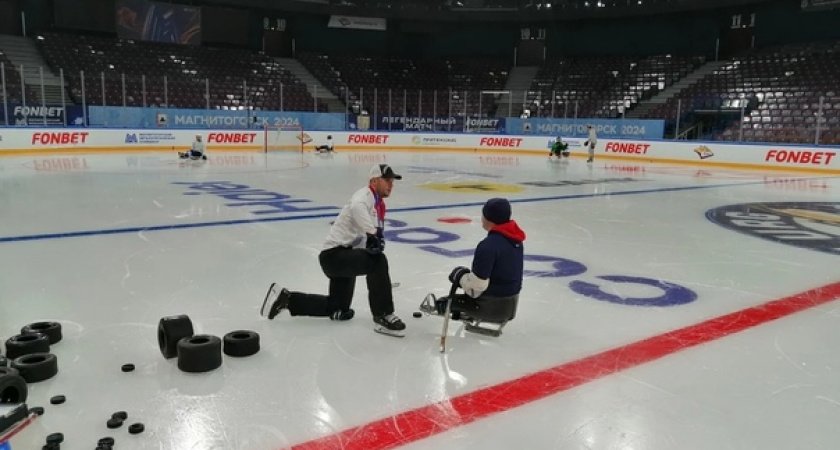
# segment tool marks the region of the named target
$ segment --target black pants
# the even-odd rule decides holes
[[[369,305],[373,316],[382,316],[394,313],[392,287],[387,258],[384,253],[372,254],[363,249],[355,249],[344,247],[338,247],[322,251],[319,255],[319,261],[323,271],[329,279],[329,292],[328,296],[295,292],[291,292],[289,310],[292,316],[329,316],[336,311],[346,311],[351,307],[357,276],[366,275]]]

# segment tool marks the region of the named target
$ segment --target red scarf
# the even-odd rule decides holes
[[[383,199],[378,195],[372,186],[369,186],[375,200],[374,208],[377,212],[378,226],[380,228],[384,228],[384,221],[386,209],[386,206]]]

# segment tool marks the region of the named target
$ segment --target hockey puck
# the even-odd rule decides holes
[[[116,440],[112,437],[109,436],[107,437],[100,438],[97,445],[100,446],[107,446],[109,447],[114,445]]]
[[[57,396],[53,396],[50,400],[51,405],[57,405],[65,403],[66,399],[67,398],[63,395],[55,395]]]
[[[400,287],[401,283],[399,282],[395,282],[393,283],[392,284],[392,288],[395,288]]]
[[[33,407],[29,408],[29,412],[38,416],[42,416],[45,412],[45,410],[43,407],[35,406],[37,407]]]
[[[123,421],[125,421],[128,417],[128,416],[127,412],[123,411],[119,411],[112,414],[112,419],[117,419]]]
[[[129,364],[125,364],[121,366],[121,371],[124,372],[131,372],[135,370],[135,365],[130,363]]]
[[[129,433],[132,434],[138,434],[143,432],[145,428],[143,424],[141,423],[135,423],[129,426]]]
[[[61,433],[52,433],[46,437],[46,443],[49,444],[61,444],[64,440],[64,435]]]
[[[123,424],[123,420],[121,420],[117,418],[111,418],[106,422],[106,426],[110,429],[120,428]]]
[[[422,317],[422,313],[420,312],[414,312],[413,315],[414,318],[420,318]]]

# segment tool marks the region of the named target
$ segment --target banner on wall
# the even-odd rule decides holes
[[[8,126],[66,126],[84,126],[83,109],[81,106],[73,105],[66,106],[54,105],[40,105],[26,106],[19,104],[8,104],[7,108],[0,107],[0,125],[5,125],[8,118]]]
[[[586,125],[590,124],[594,126],[599,139],[610,138],[639,139],[662,139],[664,135],[664,120],[599,119],[564,119],[534,118],[530,119],[507,118],[506,134],[525,134],[573,137],[587,137],[588,131]]]
[[[541,136],[588,137],[587,123],[595,126],[599,139],[662,139],[664,132],[664,120],[578,119],[534,119],[500,118],[456,117],[347,115],[339,113],[280,112],[272,111],[176,109],[106,106],[89,106],[88,111],[88,124],[95,127],[138,128],[190,128],[261,129],[266,126],[287,127],[300,127],[306,131],[385,131],[474,133]]]
[[[374,117],[369,115],[349,115],[347,129],[363,131],[371,130],[382,131],[436,132],[463,132],[486,133],[505,133],[505,118],[482,118],[472,117],[465,119],[461,117],[442,116],[438,117],[428,116],[378,116]]]
[[[336,15],[332,15],[329,20],[328,27],[331,28],[357,29],[373,31],[386,31],[387,27],[387,20],[383,18],[374,18],[360,17]]]
[[[117,33],[120,38],[127,39],[171,43],[197,45],[201,45],[201,9],[198,7],[168,3],[153,2],[146,0],[117,0],[115,4]]]
[[[182,109],[168,109],[128,107],[89,106],[89,125],[100,127],[139,128],[185,128],[262,129],[266,126],[285,127],[300,127],[304,130],[312,130],[335,131],[344,130],[346,121],[344,113],[313,113],[297,112],[249,111]]]

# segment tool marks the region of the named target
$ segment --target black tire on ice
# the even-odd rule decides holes
[[[57,358],[54,354],[46,353],[33,353],[14,359],[11,366],[18,371],[23,379],[28,383],[34,383],[46,380],[54,377],[58,372],[58,367]]]
[[[6,356],[10,361],[22,356],[35,353],[49,353],[50,349],[50,345],[49,338],[45,335],[41,333],[30,333],[13,336],[6,341]]]
[[[42,333],[48,337],[50,345],[53,345],[61,341],[63,337],[62,332],[62,325],[57,322],[50,322],[44,321],[42,322],[35,322],[25,326],[21,330],[21,334]]]
[[[192,373],[198,373],[211,371],[221,366],[222,362],[222,342],[219,337],[211,335],[196,335],[179,340],[177,345],[178,355],[178,366],[182,371]]]
[[[169,359],[174,358],[178,355],[177,346],[179,341],[184,338],[193,336],[194,332],[192,323],[190,319],[187,315],[179,315],[175,316],[164,317],[160,319],[158,329],[158,341],[160,350],[164,358]]]
[[[256,354],[260,349],[260,337],[258,333],[248,330],[237,330],[224,335],[223,340],[224,347],[223,350],[226,355],[234,357],[246,357]]]
[[[25,380],[19,375],[17,370],[10,368],[0,368],[0,404],[12,404],[25,403],[28,396],[28,388]]]

